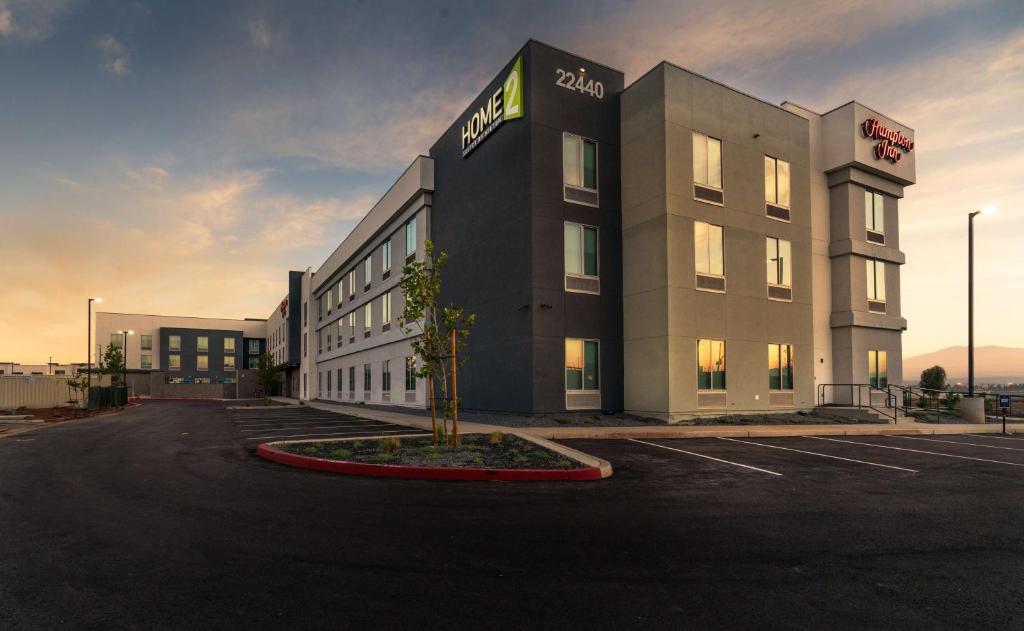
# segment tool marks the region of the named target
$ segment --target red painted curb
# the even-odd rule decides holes
[[[522,469],[500,469],[431,467],[362,463],[347,461],[332,460],[294,454],[282,451],[265,443],[258,446],[257,454],[266,459],[282,464],[312,470],[353,475],[417,479],[443,480],[492,481],[580,481],[601,479],[601,471],[598,467],[564,470]]]

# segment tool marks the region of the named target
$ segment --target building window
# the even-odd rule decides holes
[[[332,373],[329,369],[326,372],[326,394],[327,398],[331,398],[332,384]]]
[[[260,348],[259,340],[255,339],[248,340],[248,350],[249,354],[259,354]]]
[[[725,291],[724,256],[723,227],[695,220],[694,228],[695,265],[696,275],[696,288],[701,290],[718,291]]]
[[[307,324],[308,320],[308,311],[307,302],[303,300],[302,307],[302,319],[304,328]]]
[[[792,366],[793,354],[793,346],[788,344],[768,344],[769,390],[793,390],[793,370]]]
[[[372,279],[372,255],[368,255],[364,260],[363,265],[364,285],[364,289],[367,290],[370,288]]]
[[[323,300],[322,296],[317,298],[317,307],[318,321],[323,319]]]
[[[721,340],[698,339],[697,344],[697,384],[698,390],[715,390],[722,391],[726,390],[726,365],[725,342]]]
[[[342,340],[344,336],[344,318],[340,318],[337,321],[337,332],[336,330],[337,347],[340,349],[342,345]]]
[[[382,392],[386,393],[390,393],[391,387],[390,360],[384,360],[382,363]]]
[[[363,382],[364,388],[364,392],[369,393],[372,388],[372,373],[370,364],[364,364],[364,378]]]
[[[563,132],[563,192],[565,201],[594,206],[598,206],[597,149],[597,142],[568,132]]]
[[[355,320],[357,312],[353,311],[348,314],[348,322],[350,338],[350,343],[354,342],[356,330]]]
[[[369,337],[371,333],[372,323],[372,302],[367,302],[364,306],[364,337]]]
[[[722,152],[721,141],[698,132],[692,132],[694,196],[699,200],[723,205],[724,199],[722,177]]]
[[[110,344],[115,348],[119,349],[123,348],[124,334],[120,333],[112,333],[110,336]]]
[[[381,298],[382,308],[382,324],[383,330],[388,330],[390,327],[390,323],[392,319],[392,292],[389,291],[383,294]]]
[[[391,240],[389,236],[383,243],[381,247],[382,271],[386,278],[388,275],[391,268],[392,261],[391,260]]]
[[[208,371],[208,363],[209,357],[206,355],[198,355],[196,359],[197,359],[197,371]]]
[[[338,392],[338,399],[342,399],[343,381],[343,369],[339,367],[336,371],[337,386]]]
[[[141,354],[140,359],[140,365],[141,369],[146,370],[152,370],[152,354]]]
[[[334,295],[332,289],[334,288],[329,288],[324,297],[326,304],[326,315],[329,316],[331,315],[333,308],[333,299]]]
[[[417,246],[417,240],[416,217],[412,217],[406,224],[405,229],[406,253],[407,261],[416,254]]]
[[[415,356],[407,356],[405,363],[405,389],[408,393],[416,390],[416,360]]]
[[[140,338],[141,350],[152,350],[152,335],[141,335]]]
[[[67,372],[63,369],[55,369],[53,372],[54,375],[65,375]]]
[[[790,166],[788,162],[775,158],[765,156],[765,190],[766,212],[769,217],[786,221],[790,221]]]
[[[355,297],[356,291],[355,273],[355,269],[353,269],[348,272],[348,278],[349,296],[350,300]]]
[[[564,227],[564,241],[565,291],[600,294],[598,262],[598,228],[570,222],[565,222]]]
[[[318,354],[322,353],[323,351],[323,330],[319,330],[317,331],[318,343]]]
[[[872,312],[881,313],[886,313],[885,272],[885,262],[873,259],[866,259],[866,274],[867,290],[868,310]]]
[[[318,383],[317,398],[323,398],[323,373],[318,370]]]
[[[567,338],[565,342],[565,385],[567,391],[594,391],[599,390],[599,342],[595,340],[573,339]]]
[[[235,360],[235,356],[231,355],[223,357],[223,366],[224,370],[234,370],[236,366]]]
[[[180,354],[168,354],[168,371],[180,371]]]
[[[181,337],[178,335],[170,335],[168,338],[168,350],[173,351],[181,351]]]
[[[250,356],[247,361],[248,361],[248,367],[250,370],[258,368],[258,357]]]
[[[885,244],[884,227],[884,199],[881,193],[866,190],[864,198],[865,202],[865,218],[868,241],[880,244]]]
[[[329,351],[332,349],[332,328],[327,328],[326,331],[326,350]]]
[[[236,348],[235,344],[236,340],[232,337],[224,338],[224,352],[234,354]]]
[[[868,350],[868,380],[870,385],[877,388],[885,388],[888,386],[887,373],[887,352],[880,350]]]
[[[197,336],[197,352],[208,352],[209,344],[209,340],[207,336]]]
[[[349,373],[348,384],[349,392],[351,393],[355,391],[355,366],[349,366]]]
[[[791,243],[787,240],[770,237],[766,237],[766,266],[768,290],[768,298],[779,300],[792,300],[792,274]]]

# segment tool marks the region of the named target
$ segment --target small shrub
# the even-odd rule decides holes
[[[537,460],[546,461],[550,460],[552,456],[549,452],[542,450],[538,450],[531,453],[532,456]]]
[[[947,393],[943,400],[943,403],[948,410],[955,410],[963,397],[960,394],[951,392]]]
[[[302,451],[303,454],[309,455],[313,455],[317,453],[318,451],[317,447],[313,446],[306,446]]]
[[[519,465],[524,465],[530,462],[530,458],[524,455],[520,455],[513,458],[513,462]]]
[[[474,465],[479,467],[484,465],[483,464],[483,460],[480,456],[476,456],[472,461]]]
[[[350,443],[352,444],[351,445],[352,449],[357,450],[362,449],[364,446],[364,441],[360,440],[355,440]]]
[[[572,464],[571,461],[565,459],[561,459],[556,463],[559,467],[564,468],[571,468]]]
[[[330,452],[329,456],[334,459],[346,459],[351,456],[351,452],[347,449],[342,448],[338,448]]]
[[[386,454],[392,454],[400,448],[400,439],[396,437],[385,437],[380,439],[379,444],[380,451]]]
[[[570,423],[570,419],[564,418],[559,417],[554,419],[556,423],[563,425],[566,425]]]
[[[376,463],[388,463],[397,460],[397,456],[392,453],[379,453],[371,457],[371,462]]]
[[[493,431],[488,436],[488,443],[493,446],[499,445],[502,441],[503,433],[499,431]]]

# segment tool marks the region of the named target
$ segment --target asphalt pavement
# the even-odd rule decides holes
[[[251,452],[241,416],[214,403],[150,402],[112,416],[52,426],[0,439],[0,627],[5,629],[458,628],[720,628],[887,629],[1020,628],[1024,605],[1024,439],[990,436],[887,437],[577,440],[565,443],[613,462],[614,476],[595,482],[511,483],[453,483],[349,477],[305,471],[263,461]],[[350,431],[335,417],[337,423],[323,432]]]

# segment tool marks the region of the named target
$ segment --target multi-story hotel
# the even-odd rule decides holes
[[[671,421],[704,414],[808,409],[843,394],[827,384],[884,384],[901,373],[900,265],[898,201],[915,178],[914,130],[854,101],[820,114],[789,102],[777,106],[663,61],[627,87],[621,71],[530,40],[499,72],[424,155],[417,157],[353,231],[315,271],[290,273],[288,294],[268,320],[262,335],[284,376],[286,393],[300,398],[424,407],[427,388],[412,373],[411,330],[402,327],[402,267],[423,254],[426,239],[450,255],[441,298],[478,316],[458,379],[463,408],[533,414],[585,410],[624,411]],[[160,330],[161,366],[167,340]]]

